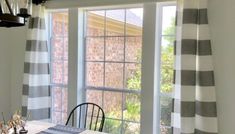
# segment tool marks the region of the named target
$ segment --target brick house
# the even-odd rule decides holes
[[[106,25],[104,22],[105,16],[100,12],[96,12],[90,11],[87,15],[86,47],[86,61],[104,61],[125,62],[139,62],[137,58],[138,52],[140,55],[142,44],[142,21],[139,17],[134,14],[130,12],[126,13],[128,18],[126,25],[125,22],[121,14],[114,14],[110,13],[106,19]],[[114,64],[107,64],[105,68],[105,72],[102,71],[103,65],[99,64],[92,64],[86,63],[86,70],[90,70],[92,71],[87,71],[86,76],[87,80],[85,84],[89,86],[100,87],[114,87],[119,89],[127,88],[127,79],[132,76],[136,69],[136,64],[129,64],[125,66],[125,73],[123,73],[124,67],[123,65],[112,63]],[[66,60],[60,70],[58,67],[57,70],[59,71],[55,72],[63,75],[53,75],[53,79],[57,80],[59,84],[60,83],[67,84],[67,77],[68,71],[67,60],[68,42],[67,38],[68,32],[68,17],[66,13],[57,13],[53,18],[53,23],[56,24],[56,28],[53,28],[53,31],[56,35],[65,37],[64,41],[60,40],[56,40],[53,42],[54,46],[53,46],[56,51],[51,53],[56,56],[60,58],[60,54]],[[102,106],[107,114],[111,111],[118,110],[116,106],[122,104],[122,94],[114,94],[111,92],[105,96],[103,101],[107,103],[103,104],[101,101],[102,93],[95,90],[91,92],[87,91],[87,101],[96,103]],[[54,107],[59,109],[59,106],[67,107],[67,97],[65,92],[62,101],[60,97],[59,97],[62,93],[58,90],[52,90],[54,95]],[[58,115],[58,120],[56,116],[54,123],[62,119],[64,122],[67,118],[66,116],[67,110],[66,107],[63,111],[64,115]],[[89,37],[98,37],[107,36],[106,41],[106,46],[104,49],[104,38],[97,39],[91,38]],[[107,51],[104,60],[104,50]],[[104,30],[105,24],[106,28]],[[125,59],[124,56],[124,52],[125,54]],[[105,79],[101,78],[105,77]]]

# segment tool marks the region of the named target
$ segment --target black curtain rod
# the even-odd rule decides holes
[[[43,3],[44,3],[48,0],[32,0],[32,3],[37,5]]]

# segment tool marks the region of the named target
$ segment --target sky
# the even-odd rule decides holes
[[[168,27],[170,26],[168,25],[171,25],[172,18],[175,17],[176,13],[176,7],[174,6],[165,6],[164,8],[163,6],[162,23],[162,32]],[[143,8],[134,8],[129,10],[131,11],[131,12],[135,14],[135,15],[139,17],[143,20]],[[169,45],[168,41],[163,39],[162,40],[162,46],[166,46]]]
[[[174,6],[165,6],[167,7],[163,7],[163,13],[162,24],[163,30],[168,27],[171,23],[171,18],[175,17],[176,13],[176,7]]]
[[[143,19],[143,8],[134,8],[129,10],[137,16]]]

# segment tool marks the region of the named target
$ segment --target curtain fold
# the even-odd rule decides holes
[[[29,115],[31,120],[41,120],[48,121],[50,120],[51,104],[50,78],[49,65],[49,55],[47,43],[47,36],[45,22],[45,7],[41,5],[33,5],[33,14],[29,20],[27,32],[27,37],[25,53],[24,70],[23,92],[22,93],[22,115],[25,116]]]
[[[210,38],[208,21],[207,10],[207,0],[177,0],[177,20],[176,25],[177,29],[175,47],[175,74],[173,102],[172,121],[172,128],[173,134],[218,134],[217,123],[217,118],[216,103],[215,90],[214,75],[212,61],[211,43]]]

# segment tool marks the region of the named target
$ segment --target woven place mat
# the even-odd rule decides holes
[[[66,126],[60,125],[56,125],[56,126],[48,128],[47,130],[42,131],[36,134],[78,134],[84,131],[84,129],[82,129]]]

